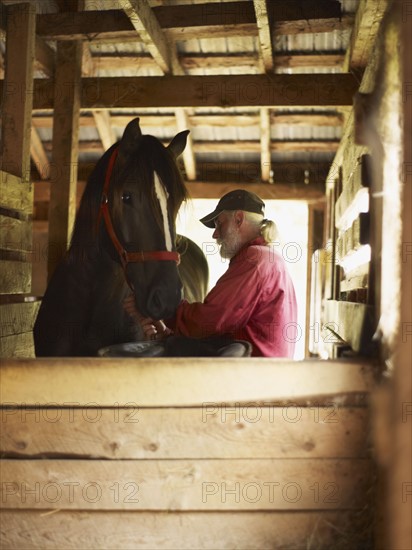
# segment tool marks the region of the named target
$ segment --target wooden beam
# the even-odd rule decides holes
[[[185,168],[186,178],[190,181],[196,180],[196,159],[195,157],[193,139],[191,133],[188,136],[186,147],[182,155]],[[190,129],[190,125],[187,114],[186,110],[181,108],[175,110],[176,123],[178,132]]]
[[[360,0],[351,35],[350,42],[343,64],[342,71],[347,72],[355,69],[359,70],[363,70],[369,62],[370,56],[376,40],[377,31],[386,12],[390,4],[390,0]]]
[[[116,136],[112,128],[110,115],[107,110],[93,110],[92,113],[96,127],[98,131],[102,144],[104,150],[109,149],[117,140]]]
[[[222,76],[182,76],[144,77],[123,77],[83,78],[81,84],[82,90],[81,109],[104,108],[135,108],[137,104],[141,108],[152,107],[156,108],[165,107],[269,107],[292,106],[296,108],[307,106],[348,106],[353,104],[353,96],[358,88],[358,82],[352,74],[321,74],[232,75]],[[34,80],[33,101],[33,109],[53,109],[54,84],[46,79]],[[0,81],[0,90],[4,87]]]
[[[41,358],[34,361],[6,359],[0,363],[1,380],[0,401],[1,405],[10,404],[39,405],[73,403],[83,406],[95,402],[101,407],[137,403],[139,407],[186,406],[202,405],[206,402],[225,403],[260,401],[272,402],[278,400],[351,393],[369,393],[375,386],[375,368],[370,362],[346,360],[325,362],[321,360],[301,361],[253,358],[243,359],[217,357],[209,358],[198,357],[194,363],[192,358],[159,358],[152,358],[97,358]]]
[[[285,113],[271,112],[271,124],[322,126],[328,126],[339,127],[343,125],[343,117],[341,113],[327,112],[324,113],[290,112]],[[193,127],[207,126],[220,127],[234,126],[239,127],[259,126],[259,114],[246,113],[244,114],[199,114],[187,115],[188,124]],[[161,113],[154,115],[142,113],[140,116],[140,124],[143,129],[146,127],[173,127],[176,123],[175,116]],[[112,114],[110,118],[111,126],[124,128],[136,115],[126,115]],[[34,128],[52,128],[52,117],[48,116],[33,116],[32,121]],[[81,115],[79,121],[80,127],[95,127],[95,122],[93,116]]]
[[[263,62],[264,69],[266,72],[270,72],[274,69],[273,50],[272,45],[271,26],[269,18],[267,0],[253,0],[256,20],[257,24],[261,58]]]
[[[329,167],[328,163],[289,163],[271,163],[276,186],[260,185],[257,194],[269,198],[298,198],[302,200],[312,200],[315,196],[321,199],[324,195],[324,184]],[[192,198],[219,198],[223,195],[226,185],[241,186],[248,186],[254,184],[260,184],[261,180],[260,163],[225,163],[198,163],[197,170],[197,182],[190,182],[189,186]],[[50,199],[50,183],[46,181],[34,181],[34,200],[35,206],[39,203],[47,203]],[[78,169],[77,186],[77,198],[82,195],[86,181],[95,165],[89,164],[81,164]],[[309,179],[309,183],[305,184],[305,177]]]
[[[53,78],[55,69],[55,52],[47,43],[42,37],[36,36],[35,47],[35,66],[36,70],[40,70],[44,73],[46,77]]]
[[[162,30],[147,1],[145,0],[120,0],[120,5],[129,18],[133,26],[138,33],[141,39],[157,64],[165,74],[173,73],[177,62],[176,53],[174,50],[174,45],[169,45],[163,34]]]
[[[31,127],[31,141],[30,152],[32,159],[35,164],[41,179],[45,180],[49,179],[50,175],[50,163],[41,140],[35,127]]]
[[[240,68],[255,68],[260,66],[261,61],[258,54],[246,52],[244,53],[236,54],[188,53],[179,53],[179,62],[186,71],[206,68],[223,69],[231,68],[235,67]],[[275,59],[275,64],[276,68],[295,68],[318,67],[341,67],[344,59],[344,53],[328,52],[321,54],[303,54],[291,52],[287,55],[277,55]],[[152,57],[146,53],[139,53],[134,55],[102,54],[93,56],[94,65],[96,70],[112,71],[117,70],[132,70],[137,71],[155,67],[156,65]],[[93,76],[90,74],[85,74],[82,76]],[[259,72],[263,72],[263,66]]]
[[[3,89],[2,114],[2,138],[0,155],[3,170],[22,178],[22,183],[29,183],[30,177],[30,136],[33,95],[25,92],[32,89],[34,64],[36,15],[29,3],[21,6],[12,5],[7,8],[7,29],[5,58],[6,66],[5,85]]]
[[[261,159],[261,177],[263,182],[269,182],[271,179],[271,134],[270,113],[268,108],[262,108],[260,111],[260,137]],[[274,181],[272,179],[271,183]]]
[[[78,154],[78,123],[80,104],[80,92],[82,45],[79,41],[71,43],[58,43],[57,53],[56,78],[54,105],[52,162],[55,168],[51,176],[51,194],[49,210],[49,243],[53,243],[54,254],[48,254],[48,275],[49,279],[67,249],[74,221],[76,208],[76,173]]]
[[[197,182],[191,182],[187,185],[191,199],[200,198],[218,199],[228,192],[241,188],[241,187],[257,194],[264,200],[296,200],[310,202],[317,202],[324,199],[324,189],[322,185],[310,185],[298,184],[294,185],[278,182],[273,185],[269,185],[265,183],[227,183],[227,179],[221,178],[225,181],[221,183],[217,182],[213,183],[200,180]]]
[[[178,40],[188,40],[212,35],[217,36],[257,36],[257,29],[254,9],[250,2],[226,2],[221,5],[208,3],[185,5],[184,9],[176,6],[163,6],[153,7],[152,11],[161,28],[171,38]],[[127,15],[120,10],[101,10],[96,18],[96,11],[86,11],[78,14],[66,13],[38,15],[38,33],[45,38],[53,40],[94,40],[117,40],[115,41],[135,40],[135,27]],[[353,23],[353,18],[349,16],[342,17],[339,2],[332,0],[319,2],[307,0],[304,5],[298,0],[289,0],[288,4],[281,2],[270,2],[269,7],[274,23],[275,34],[296,34],[306,32],[329,32],[347,28]],[[143,24],[137,21],[139,17],[143,19],[139,10],[135,10],[137,25]],[[127,0],[129,8],[133,8],[131,0]],[[139,8],[139,4],[134,5]]]
[[[251,153],[261,153],[261,141],[248,141],[244,140],[236,141],[220,140],[222,141],[199,141],[193,142],[193,148],[196,153],[210,153],[221,152],[232,153],[236,151]],[[288,140],[286,141],[271,141],[270,146],[270,151],[275,152],[294,152],[298,151],[323,152],[335,152],[339,146],[339,140]],[[83,141],[78,144],[79,151],[85,153],[90,153],[103,154],[104,150],[100,141]],[[45,151],[52,150],[52,142],[44,142]],[[166,146],[169,140],[162,140]]]

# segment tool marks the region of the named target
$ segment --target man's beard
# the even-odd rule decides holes
[[[220,254],[222,258],[230,259],[237,254],[241,247],[241,240],[239,235],[236,231],[236,227],[230,227],[227,231],[225,238],[222,240],[219,239],[217,242],[220,247]]]

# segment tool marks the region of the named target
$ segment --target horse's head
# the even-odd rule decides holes
[[[177,134],[168,147],[164,147],[154,136],[142,135],[139,125],[139,119],[134,119],[126,128],[120,142],[111,148],[107,153],[109,159],[106,168],[100,219],[100,238],[109,251],[111,256],[122,263],[127,281],[135,295],[137,307],[142,314],[156,319],[172,317],[181,299],[182,288],[177,268],[179,256],[176,250],[175,219],[182,202],[186,197],[186,189],[176,163],[177,158],[185,149],[188,131]]]

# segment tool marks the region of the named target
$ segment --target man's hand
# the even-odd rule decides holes
[[[123,306],[126,312],[135,324],[139,324],[143,331],[145,340],[151,340],[162,339],[173,333],[165,324],[162,320],[155,321],[150,318],[144,318],[136,308],[135,300],[133,295],[129,295],[123,302]]]

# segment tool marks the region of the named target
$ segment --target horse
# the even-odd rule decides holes
[[[183,286],[183,298],[189,302],[202,302],[208,291],[209,277],[209,269],[207,260],[202,250],[197,244],[187,237],[182,235],[177,235],[176,247],[181,260],[178,266],[179,273]]]
[[[182,278],[186,280],[186,294],[189,299],[203,301],[208,277],[207,262],[200,248],[191,240],[181,236],[177,239],[175,226],[176,216],[183,201],[187,199],[187,191],[177,165],[177,160],[186,146],[188,131],[179,132],[167,147],[153,136],[142,134],[137,117],[127,125],[120,141],[108,149],[99,160],[89,178],[78,209],[70,245],[62,260],[54,271],[42,300],[33,331],[36,356],[95,356],[101,347],[143,339],[141,328],[133,324],[123,308],[122,301],[132,292],[134,296],[137,308],[144,317],[159,319],[172,317],[182,297]]]

